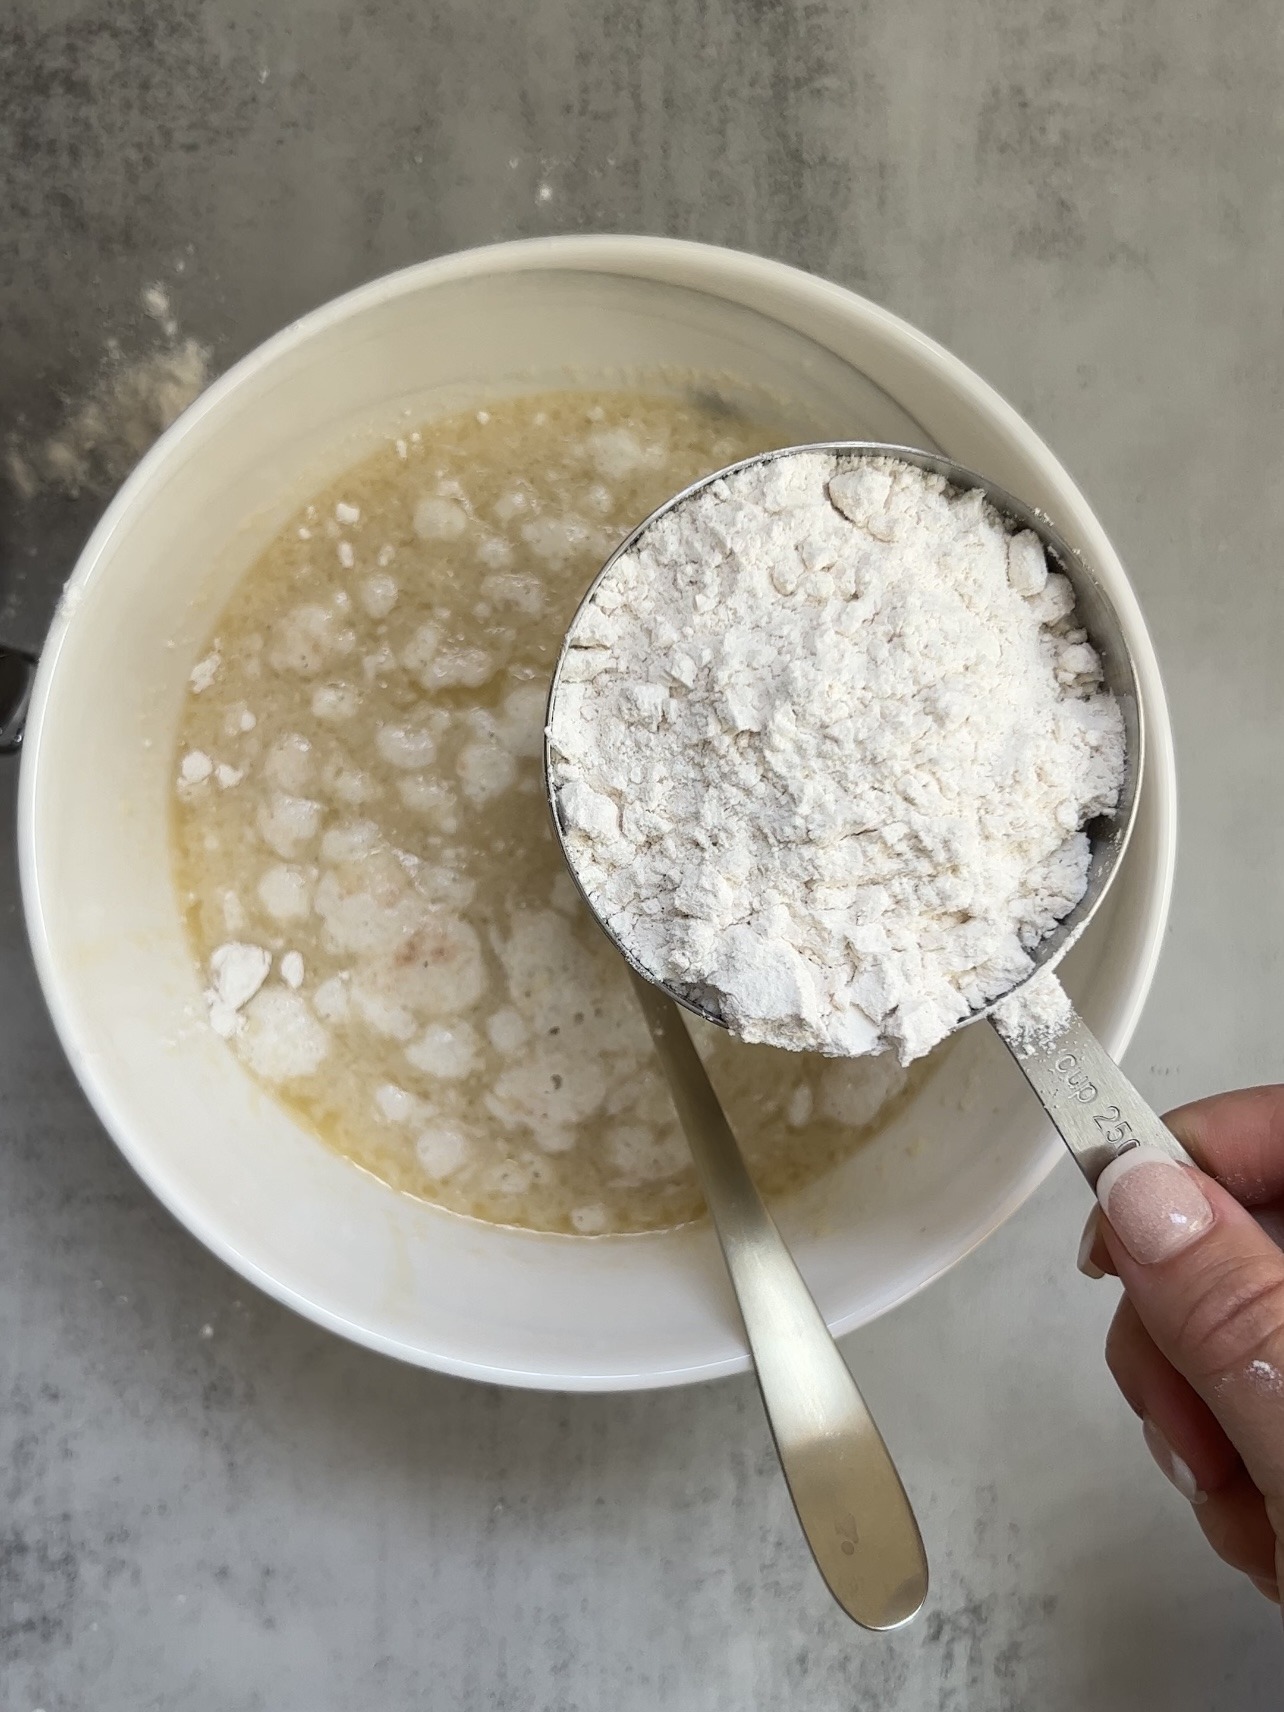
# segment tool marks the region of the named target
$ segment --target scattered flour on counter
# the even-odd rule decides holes
[[[807,453],[774,460],[715,482],[666,515],[615,565],[573,627],[549,734],[560,821],[579,880],[610,929],[646,969],[716,1013],[743,1039],[846,1057],[895,1049],[904,1064],[924,1054],[972,1010],[1004,993],[1032,971],[1031,951],[1084,894],[1090,853],[1085,823],[1116,808],[1125,763],[1122,718],[1076,616],[1069,580],[1049,567],[1037,535],[1011,532],[979,491],[964,492],[899,461]]]
[[[141,296],[141,300],[145,313],[159,324],[166,337],[172,340],[178,335],[178,322],[173,313],[171,301],[167,290],[159,281],[144,287]]]
[[[54,490],[74,496],[84,491],[106,493],[120,483],[151,445],[209,384],[209,351],[189,337],[131,359],[111,357],[86,397],[71,406],[60,427],[43,442],[30,445],[9,444],[5,459],[9,479],[21,497],[30,498],[43,491]]]

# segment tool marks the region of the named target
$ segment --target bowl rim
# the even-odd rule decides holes
[[[83,1093],[117,1147],[163,1205],[209,1250],[281,1304],[367,1348],[456,1376],[528,1388],[570,1391],[637,1390],[687,1384],[750,1370],[747,1349],[697,1366],[612,1374],[517,1371],[428,1351],[345,1317],[263,1268],[238,1246],[235,1234],[187,1198],[146,1139],[134,1136],[80,1037],[71,990],[52,946],[42,901],[36,804],[42,781],[41,733],[56,685],[59,655],[77,603],[64,597],[90,581],[112,542],[177,449],[252,379],[333,326],[400,297],[477,275],[554,271],[601,273],[678,285],[716,297],[733,288],[764,287],[789,296],[797,308],[833,312],[909,352],[995,429],[1020,446],[1045,483],[1097,533],[1092,562],[1114,567],[1121,581],[1112,594],[1131,640],[1150,736],[1146,767],[1155,806],[1159,851],[1146,891],[1140,951],[1116,1026],[1101,1033],[1104,1047],[1118,1060],[1133,1036],[1157,968],[1172,897],[1176,857],[1176,773],[1170,717],[1155,652],[1131,583],[1087,499],[1041,437],[997,391],[943,346],[891,311],[850,289],[775,259],[692,240],[640,235],[590,234],[518,239],[452,252],[384,274],[319,305],[250,350],[206,389],[155,442],[115,494],[78,556],[39,656],[20,763],[17,828],[20,887],[33,961],[56,1033]],[[909,1301],[973,1252],[1025,1203],[1064,1156],[1063,1145],[1048,1124],[1043,1143],[969,1236],[925,1275],[881,1302],[826,1317],[834,1335],[844,1335]]]

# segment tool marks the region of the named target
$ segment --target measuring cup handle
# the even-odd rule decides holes
[[[1091,1186],[1095,1187],[1102,1170],[1116,1157],[1142,1143],[1157,1147],[1179,1163],[1196,1164],[1134,1087],[1076,1012],[1071,1011],[1068,1021],[1046,1042],[1006,1034],[997,1017],[991,1020]]]
[[[36,666],[36,657],[24,651],[0,644],[0,755],[16,753],[20,749]]]

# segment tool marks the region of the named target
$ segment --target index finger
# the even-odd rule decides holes
[[[1256,1207],[1284,1198],[1284,1084],[1259,1086],[1207,1097],[1182,1106],[1165,1115],[1164,1121],[1204,1170],[1225,1186],[1243,1206]]]

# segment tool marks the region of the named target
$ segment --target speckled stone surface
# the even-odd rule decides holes
[[[416,258],[500,237],[589,228],[682,234],[764,251],[852,284],[922,325],[997,384],[1042,430],[1092,496],[1138,584],[1172,689],[1184,795],[1182,856],[1170,943],[1129,1067],[1159,1103],[1280,1074],[1280,902],[1284,473],[1282,120],[1284,37],[1270,0],[1072,7],[1046,0],[933,0],[908,8],[835,0],[356,0],[119,0],[11,0],[0,19],[0,437],[36,444],[86,390],[112,338],[128,356],[157,340],[139,291],[164,280],[180,323],[223,367],[288,318],[356,282]],[[1099,1352],[1114,1290],[1072,1271],[1086,1193],[1067,1166],[1001,1234],[944,1282],[847,1345],[918,1501],[936,1572],[928,1613],[901,1636],[863,1637],[830,1605],[798,1538],[748,1379],[675,1394],[571,1399],[486,1389],[401,1368],[342,1344],[263,1299],[205,1254],[145,1193],[93,1120],[56,1047],[25,952],[12,855],[14,776],[0,774],[0,1704],[6,1712],[410,1712],[886,1709],[890,1712],[1230,1712],[1279,1706],[1284,1654],[1277,1614],[1211,1558],[1109,1384]],[[0,636],[35,644],[103,494],[0,493]]]

